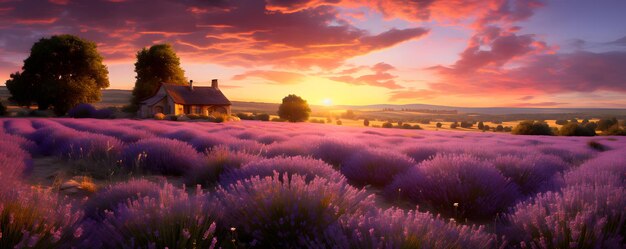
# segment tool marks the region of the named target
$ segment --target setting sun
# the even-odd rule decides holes
[[[332,106],[333,102],[330,98],[324,98],[322,102],[324,106]]]

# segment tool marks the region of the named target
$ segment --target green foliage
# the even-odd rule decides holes
[[[593,122],[583,122],[585,128],[590,129],[595,131],[596,130],[598,126],[597,123]]]
[[[594,136],[596,135],[595,130],[587,128],[587,126],[584,126],[576,122],[571,122],[562,126],[559,131],[559,135],[564,136]]]
[[[602,119],[598,121],[597,131],[598,130],[602,131],[606,131],[610,128],[615,125],[618,124],[618,120],[615,118],[611,118],[613,119]]]
[[[11,100],[19,105],[30,106],[33,102],[37,104],[40,110],[45,110],[52,106],[56,115],[63,115],[71,108],[80,103],[91,103],[99,101],[101,96],[101,90],[109,86],[108,73],[106,66],[102,64],[102,58],[98,52],[96,44],[72,35],[60,35],[41,39],[32,46],[30,55],[24,62],[22,71],[10,75],[10,79],[6,81],[6,85],[12,96]]]
[[[474,125],[470,122],[462,121],[460,125],[462,128],[470,128]]]
[[[547,123],[540,121],[535,121],[529,120],[527,121],[523,121],[519,123],[516,127],[512,129],[512,133],[516,135],[554,135],[552,130],[548,125]]]
[[[604,135],[617,136],[626,136],[626,130],[620,127],[619,124],[616,123],[616,124],[610,127],[605,131],[603,133]]]
[[[300,97],[293,94],[291,94],[282,99],[282,103],[279,107],[278,114],[280,118],[286,120],[290,122],[299,122],[306,121],[309,117],[311,110],[306,100],[304,100]]]
[[[162,82],[184,85],[187,84],[184,74],[184,70],[180,66],[180,60],[177,56],[171,45],[167,44],[159,44],[151,46],[149,49],[144,48],[136,54],[137,61],[135,64],[136,80],[132,94],[133,96],[131,105],[136,110],[140,102],[144,99],[149,97],[156,92]]]
[[[560,119],[562,120],[557,120],[554,122],[558,125],[564,125],[568,123],[569,122],[568,120],[564,120]]]

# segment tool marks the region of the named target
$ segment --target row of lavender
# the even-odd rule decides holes
[[[626,229],[624,181],[626,176],[625,141],[615,137],[593,141],[609,151],[600,152],[589,147],[589,138],[514,137],[498,134],[414,131],[400,131],[322,126],[313,124],[283,124],[252,122],[220,124],[117,120],[29,119],[6,119],[1,127],[0,172],[3,179],[16,179],[13,185],[22,187],[2,190],[0,246],[66,245],[141,248],[158,247],[182,248],[243,245],[259,247],[321,247],[372,248],[420,247],[481,248],[501,246],[550,248],[607,247],[623,247]],[[51,155],[71,160],[84,160],[132,171],[183,176],[189,187],[199,184],[207,189],[191,194],[165,183],[156,184],[141,180],[118,184],[99,192],[87,200],[73,203],[56,198],[53,193],[22,186],[18,177],[27,173],[33,157]],[[488,224],[485,228],[460,224]],[[398,206],[388,209],[372,208],[391,205]]]

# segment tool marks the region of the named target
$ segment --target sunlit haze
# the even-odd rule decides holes
[[[132,89],[135,80],[134,65],[136,51],[157,43],[171,43],[181,60],[186,77],[201,85],[210,85],[211,79],[219,79],[222,91],[232,100],[278,103],[287,94],[296,94],[316,105],[351,105],[416,103],[461,106],[552,107],[626,107],[626,14],[626,1],[570,1],[456,0],[452,1],[322,0],[283,1],[279,0],[186,1],[146,0],[77,1],[73,0],[21,1],[0,1],[0,81],[4,82],[11,73],[19,70],[33,43],[43,37],[64,33],[76,35],[96,42],[109,71],[110,89]]]

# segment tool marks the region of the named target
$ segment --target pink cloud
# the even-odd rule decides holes
[[[306,78],[306,76],[302,74],[298,73],[279,71],[255,70],[251,71],[248,71],[242,74],[236,75],[231,79],[239,81],[249,78],[259,78],[267,80],[274,84],[295,84],[303,82]]]
[[[400,89],[404,87],[396,83],[395,79],[397,76],[391,74],[388,72],[396,69],[393,66],[386,63],[379,63],[369,68],[369,70],[373,73],[356,76],[357,77],[350,75],[362,70],[362,67],[357,67],[344,70],[335,76],[328,77],[328,79],[349,84],[356,85],[364,85],[387,88],[390,89]]]

